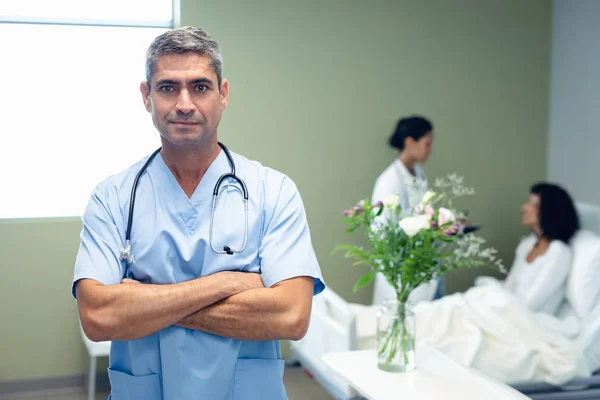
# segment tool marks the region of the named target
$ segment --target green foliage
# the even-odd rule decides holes
[[[451,174],[446,180],[436,180],[436,186],[444,190],[449,190],[450,194],[429,191],[420,195],[421,201],[418,206],[410,210],[402,210],[399,195],[394,195],[384,201],[373,204],[367,199],[361,201],[351,209],[344,211],[348,234],[362,232],[367,237],[368,247],[345,244],[337,245],[333,253],[343,251],[346,258],[354,260],[354,265],[367,265],[371,269],[355,285],[354,290],[358,290],[371,282],[377,273],[381,273],[396,291],[398,301],[405,303],[412,291],[420,285],[441,276],[448,271],[457,268],[471,268],[491,264],[503,271],[502,261],[495,258],[496,250],[492,248],[482,249],[483,239],[473,234],[462,235],[452,200],[458,197],[474,193],[473,189],[462,187],[462,178]]]

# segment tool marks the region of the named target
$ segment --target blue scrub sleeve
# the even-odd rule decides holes
[[[267,213],[265,221],[266,226],[259,250],[262,277],[265,287],[270,287],[277,283],[294,277],[309,276],[314,278],[314,295],[320,293],[324,288],[321,270],[312,245],[310,233],[303,202],[295,184],[290,178],[284,177],[277,193],[267,204]]]
[[[75,264],[72,288],[72,295],[76,297],[75,289],[77,281],[86,278],[93,279],[107,285],[120,283],[125,272],[124,265],[120,258],[121,240],[114,220],[110,211],[108,197],[99,184],[94,190],[82,217],[83,227],[81,233],[81,241]]]

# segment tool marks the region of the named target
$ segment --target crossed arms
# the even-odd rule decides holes
[[[141,283],[126,279],[119,284],[107,286],[93,279],[83,279],[77,282],[76,293],[79,313],[82,326],[87,336],[94,341],[121,340],[132,340],[147,336],[170,326],[174,325],[227,337],[244,340],[300,340],[308,329],[312,302],[313,286],[313,277],[297,277],[283,281],[269,288],[265,288],[259,274],[252,273],[224,271],[182,283],[161,285]]]

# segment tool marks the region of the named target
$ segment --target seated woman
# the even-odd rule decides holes
[[[521,299],[531,311],[538,311],[554,315],[565,298],[567,280],[571,266],[572,255],[569,242],[579,228],[579,219],[573,202],[569,194],[559,186],[547,183],[538,183],[531,188],[529,199],[522,207],[522,224],[532,230],[532,234],[523,239],[517,247],[513,265],[504,284],[506,289]]]
[[[522,224],[532,229],[532,234],[523,239],[517,247],[515,261],[505,282],[485,277],[478,279],[475,286],[462,293],[451,294],[435,301],[418,303],[413,309],[416,316],[416,345],[432,347],[454,359],[461,364],[469,366],[505,383],[532,381],[542,381],[558,386],[576,376],[589,376],[588,371],[573,341],[579,330],[578,321],[557,319],[556,314],[566,297],[567,280],[570,272],[572,256],[569,242],[579,228],[579,220],[573,201],[566,191],[555,185],[547,183],[538,183],[531,188],[529,201],[522,206]]]

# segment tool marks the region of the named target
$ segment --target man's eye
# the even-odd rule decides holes
[[[162,86],[158,89],[162,92],[167,93],[173,92],[175,90],[173,86]]]
[[[198,85],[195,87],[195,91],[197,92],[201,92],[202,93],[207,91],[208,89],[209,88],[205,85]]]

